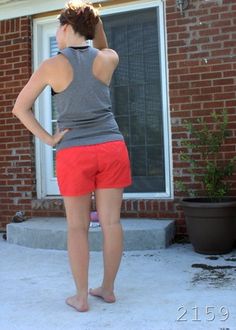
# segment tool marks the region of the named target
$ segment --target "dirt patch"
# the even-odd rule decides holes
[[[231,261],[236,262],[236,257],[233,257],[229,258],[225,258],[225,261]]]
[[[236,286],[235,271],[236,273],[236,266],[228,265],[218,265],[214,266],[205,264],[192,264],[192,267],[195,268],[201,269],[201,271],[195,274],[194,275],[192,281],[191,281],[193,285],[202,284],[206,284],[213,287],[217,288],[230,286],[232,289],[232,286]]]
[[[201,268],[207,270],[223,269],[236,269],[236,266],[227,265],[223,266],[225,265],[214,266],[203,264],[192,264],[192,267],[195,268]]]
[[[219,258],[220,257],[212,256],[208,256],[210,257],[206,257],[206,259],[213,260],[218,260]]]

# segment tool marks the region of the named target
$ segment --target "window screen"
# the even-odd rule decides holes
[[[109,47],[115,49],[119,55],[120,61],[115,72],[111,86],[111,93],[114,113],[120,129],[124,136],[128,147],[132,166],[133,186],[126,188],[125,192],[165,192],[164,146],[163,137],[162,106],[161,81],[160,66],[160,50],[158,34],[158,8],[151,8],[110,15],[103,17],[104,26],[107,36]]]

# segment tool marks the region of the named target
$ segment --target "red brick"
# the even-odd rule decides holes
[[[211,55],[214,57],[223,57],[230,56],[231,54],[231,49],[226,48],[228,49],[223,48],[225,49],[213,50],[212,49]]]
[[[214,96],[214,100],[219,100],[223,99],[221,100],[230,99],[235,99],[235,93],[222,93],[218,94],[215,94]]]
[[[182,53],[184,54],[173,55],[169,55],[168,58],[170,62],[173,61],[183,61],[187,59],[187,54],[186,54]]]
[[[185,103],[189,103],[190,101],[190,97],[188,96],[185,97],[181,96],[179,97],[172,97],[171,99],[171,103],[182,103],[180,104]]]
[[[180,90],[189,88],[189,82],[180,82],[176,83],[170,83],[169,85],[171,90],[180,89]]]
[[[178,26],[171,26],[170,28],[168,24],[167,29],[167,34],[175,33],[186,32],[186,30],[184,26],[180,26],[176,27]]]
[[[198,66],[199,64],[199,60],[189,60],[189,59],[186,61],[181,61],[181,59],[176,63],[178,63],[178,67],[180,68],[187,67],[191,67]]]
[[[218,21],[212,22],[211,25],[213,27],[220,27],[233,25],[232,24],[230,20],[220,20]]]
[[[236,107],[236,100],[229,100],[231,101],[226,101],[225,104],[226,107]]]
[[[193,53],[198,51],[198,50],[197,46],[193,45],[191,46],[179,47],[179,51],[180,55],[182,53]],[[194,55],[191,55],[191,59],[192,57]]]
[[[234,85],[234,79],[216,79],[218,80],[214,80],[213,83],[214,86],[221,85],[221,86],[224,85]]]
[[[218,93],[222,92],[222,88],[224,88],[222,86],[218,86],[216,87],[206,87],[201,89],[201,94],[207,93],[211,93],[215,94],[213,93]]]
[[[222,34],[224,35],[213,36],[212,39],[214,41],[224,41],[230,39],[230,35]]]
[[[221,81],[218,79],[219,80],[214,80],[218,78],[221,78],[222,76],[222,72],[213,72],[209,73],[201,74],[201,79],[205,79],[210,80],[215,79],[212,81],[214,82],[217,81]]]
[[[220,31],[219,28],[213,28],[211,29],[207,28],[203,30],[201,30],[199,31],[199,35],[202,36],[209,36],[218,35]]]
[[[225,75],[225,71],[226,73],[229,69],[231,72],[232,68],[232,64],[230,63],[222,63],[224,64],[220,64],[212,65],[211,67],[211,71],[223,71]]]
[[[201,37],[203,38],[191,39],[191,44],[197,44],[202,45],[200,44],[210,43],[210,38],[208,37]]]
[[[223,27],[221,31],[223,33],[231,33],[236,31],[236,26],[234,25],[227,27]]]
[[[202,44],[201,48],[202,50],[211,49],[216,49],[221,48],[221,43],[216,43],[212,42],[208,44]]]
[[[220,14],[220,18],[221,20],[226,19],[235,18],[235,12],[228,11],[227,13],[222,13]]]
[[[177,48],[175,47],[185,46],[186,44],[184,40],[178,40],[170,41],[169,39],[168,43],[168,47],[170,48],[173,47]]]
[[[195,95],[192,97],[192,101],[194,102],[205,101],[211,101],[213,98],[212,94],[204,94],[202,95]]]
[[[12,142],[12,137],[17,140],[19,136],[23,137],[24,134],[29,135],[29,133],[25,130],[18,131],[16,126],[15,128],[16,120],[12,116],[11,110],[15,97],[19,91],[19,87],[16,92],[15,87],[22,86],[25,84],[31,73],[31,62],[29,56],[25,56],[27,49],[25,50],[23,55],[25,59],[23,63],[19,64],[22,59],[14,54],[20,45],[16,42],[21,40],[21,27],[20,23],[21,19],[15,19],[8,22],[0,21],[0,30],[5,32],[5,41],[10,40],[9,45],[0,45],[1,56],[4,56],[4,63],[1,64],[4,71],[4,79],[1,78],[0,89],[0,94],[5,97],[0,99],[1,115],[2,118],[0,122],[1,126],[1,130],[8,138],[6,145],[0,144],[0,153],[5,159],[5,169],[0,174],[0,179],[5,181],[3,190],[11,190],[7,193],[6,197],[1,199],[1,209],[6,208],[10,210],[8,215],[4,210],[4,217],[2,220],[5,224],[9,221],[9,214],[14,212],[11,210],[15,207],[13,198],[20,198],[22,194],[13,191],[14,187],[17,188],[17,183],[21,184],[20,178],[17,176],[23,173],[21,168],[16,168],[16,163],[19,158],[19,154],[22,152],[20,148],[21,148],[22,144],[17,142],[17,143]],[[25,81],[17,78],[18,71],[17,66],[24,68]],[[30,41],[26,40],[24,48],[27,44],[29,55],[31,46]],[[25,25],[26,23],[29,31],[30,21],[28,18],[23,20]],[[13,155],[11,150],[16,148],[18,148],[18,155]],[[32,190],[33,186],[31,178],[31,183],[28,182],[29,186],[28,190]],[[22,206],[22,208],[27,208],[27,203],[30,205],[30,200]],[[15,39],[15,45],[10,41]],[[26,153],[25,149],[22,153]]]
[[[201,103],[191,103],[187,104],[183,104],[181,107],[182,110],[190,110],[197,109],[201,108]],[[184,112],[180,112],[180,114],[184,114],[183,118],[184,117],[188,118],[191,117],[191,113],[186,111],[182,111]],[[179,111],[177,114],[179,115]]]
[[[180,81],[196,81],[200,80],[200,75],[198,74],[187,74],[189,75],[184,75],[180,76]]]
[[[212,69],[208,66],[202,65],[203,66],[191,67],[189,68],[189,72],[192,73],[203,73],[208,72]]]
[[[220,6],[216,6],[211,8],[211,12],[214,13],[226,12],[230,9],[228,8],[230,7],[222,5]]]
[[[222,109],[224,105],[224,104],[223,100],[222,102],[216,101],[211,101],[209,102],[204,102],[202,111],[204,111],[200,114],[203,115],[209,110],[207,109],[211,109],[212,110],[218,108]],[[194,111],[194,117],[198,117],[199,115],[199,111],[197,112]]]
[[[211,86],[212,84],[211,80],[207,80],[203,81],[202,80],[198,81],[195,81],[191,82],[191,87],[198,87]]]
[[[236,77],[236,69],[235,71],[231,70],[232,71],[227,71],[223,72],[223,76],[226,77]]]

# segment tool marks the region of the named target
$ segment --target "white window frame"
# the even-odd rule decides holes
[[[163,131],[164,151],[165,173],[165,192],[137,193],[124,193],[124,199],[169,199],[173,198],[172,157],[172,148],[170,118],[169,101],[167,55],[165,16],[165,8],[163,0],[159,0],[155,1],[147,1],[117,4],[112,6],[106,7],[101,10],[101,14],[105,16],[106,15],[155,7],[159,7],[159,23],[160,29],[159,33],[160,49],[160,62],[162,85],[162,108],[167,110],[163,112]],[[33,65],[35,70],[43,60],[48,57],[49,38],[51,35],[55,35],[56,25],[56,19],[54,15],[49,17],[38,18],[33,21],[33,30],[34,40],[33,44],[34,54],[34,60]],[[51,183],[52,187],[51,192],[49,187],[47,187],[47,182],[50,169],[45,163],[52,154],[50,146],[45,146],[36,138],[36,167],[37,197],[42,198],[61,197],[55,194],[55,191],[59,192],[56,179]],[[35,113],[36,117],[50,133],[51,126],[51,117],[49,121],[49,118],[50,113],[40,112],[39,108],[46,109],[45,100],[51,99],[47,95],[51,91],[47,87],[42,96],[39,97],[35,104]],[[47,40],[44,46],[40,48],[44,32],[44,27],[46,31]],[[49,160],[52,165],[52,160]],[[46,151],[43,151],[44,147]],[[54,33],[52,32],[54,28]]]

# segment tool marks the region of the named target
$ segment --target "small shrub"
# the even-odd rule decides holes
[[[236,160],[236,156],[229,160],[224,161],[222,158],[222,148],[226,139],[229,135],[228,126],[228,115],[226,110],[224,110],[218,115],[214,110],[211,114],[211,122],[207,122],[202,118],[197,119],[196,122],[186,121],[184,125],[188,133],[188,137],[181,140],[181,146],[185,147],[186,151],[181,153],[180,158],[183,161],[187,162],[189,165],[189,170],[194,182],[202,182],[204,194],[209,198],[216,199],[220,199],[228,194],[230,187],[230,182],[227,180],[234,174]],[[176,190],[188,193],[189,196],[196,196],[197,192],[190,188],[181,180],[176,180]],[[200,157],[196,157],[197,154]]]

